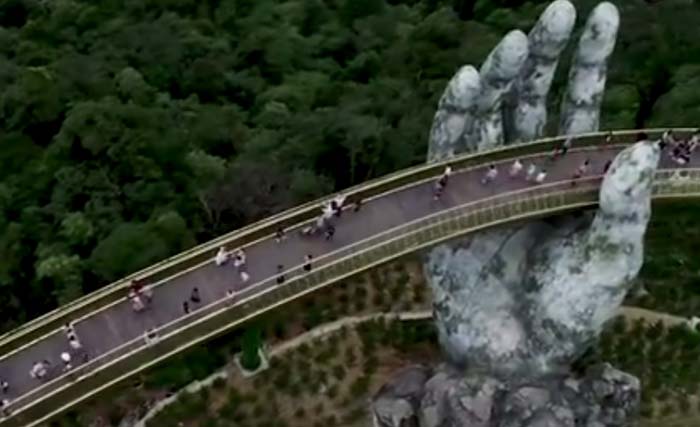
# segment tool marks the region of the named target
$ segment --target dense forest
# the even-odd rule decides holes
[[[438,98],[449,78],[462,63],[479,64],[505,32],[513,28],[528,30],[549,1],[481,0],[0,0],[0,288],[0,330],[5,330],[138,269],[216,235],[311,198],[424,161],[427,134]],[[618,1],[623,16],[620,38],[610,66],[603,127],[607,128],[700,124],[700,39],[696,33],[700,10],[696,1]],[[554,111],[565,82],[566,60],[558,73],[551,101]],[[581,23],[596,1],[576,0]]]

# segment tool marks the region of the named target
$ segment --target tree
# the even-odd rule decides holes
[[[260,366],[261,362],[259,354],[262,342],[260,329],[256,326],[251,326],[245,330],[242,341],[242,351],[240,360],[241,366],[247,370],[252,371],[256,370]]]
[[[83,245],[89,242],[94,235],[94,227],[90,221],[82,212],[74,212],[66,215],[62,221],[60,233],[67,241],[71,245]]]
[[[123,223],[116,226],[110,234],[96,246],[91,255],[89,261],[91,267],[96,274],[105,281],[113,281],[119,278],[165,258],[169,255],[167,244],[145,223]]]
[[[356,20],[372,15],[378,14],[383,12],[385,8],[385,0],[344,0],[343,4],[340,10],[340,17],[342,21],[346,23],[346,25],[351,25]]]
[[[131,67],[126,67],[119,72],[115,78],[117,89],[122,97],[126,101],[132,101],[138,104],[146,104],[154,98],[155,94],[155,90],[145,82],[142,75],[138,71]]]
[[[459,19],[464,20],[468,20],[473,18],[474,14],[475,0],[453,0],[453,8],[454,12],[458,15]]]
[[[82,268],[80,259],[77,255],[57,254],[50,254],[49,251],[40,250],[39,257],[40,258],[36,265],[36,274],[38,279],[49,279],[53,282],[54,294],[59,305],[64,304],[82,296],[82,279],[81,272]]]

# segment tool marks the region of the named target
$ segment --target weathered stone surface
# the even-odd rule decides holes
[[[654,172],[659,161],[660,151],[656,143],[640,142],[620,153],[614,161],[601,186],[599,208],[590,227],[561,239],[549,239],[539,246],[530,257],[530,265],[524,282],[534,284],[535,292],[528,294],[530,324],[538,346],[551,349],[546,355],[553,362],[566,366],[589,346],[599,333],[605,322],[614,316],[642,265],[643,259],[643,238],[651,212],[650,198]]]
[[[603,2],[596,7],[591,14],[579,42],[577,53],[570,71],[568,89],[562,101],[562,111],[560,119],[560,134],[567,135],[573,135],[588,132],[592,129],[599,129],[600,109],[603,98],[606,79],[607,61],[614,48],[620,19],[618,10],[612,3]]]
[[[373,421],[376,426],[418,427],[418,414],[425,384],[432,377],[433,370],[425,366],[416,365],[405,368],[394,377],[391,382],[384,385],[377,393],[373,402]]]
[[[422,376],[418,382],[412,377],[410,391],[393,388],[380,390],[371,403],[376,427],[560,427],[625,426],[627,421],[637,413],[640,399],[640,382],[635,378],[604,364],[590,368],[581,378],[570,375],[558,377],[546,377],[522,383],[511,381],[503,381],[484,374],[465,374],[446,366],[439,368],[432,378],[426,381]],[[405,382],[402,376],[414,377],[413,373],[404,371],[395,377],[395,381]],[[390,411],[392,407],[398,408],[397,413],[392,415]],[[430,368],[424,367],[420,372],[429,372]],[[405,403],[419,401],[419,405]]]
[[[504,118],[506,122],[505,130],[507,141],[527,141],[535,139],[543,135],[547,120],[546,99],[558,64],[559,56],[567,44],[576,19],[576,11],[573,5],[567,0],[556,0],[549,5],[528,35],[529,55],[520,71],[517,79],[508,96]]]
[[[650,196],[653,173],[659,160],[659,148],[652,142],[641,142],[623,151],[615,160],[601,186],[599,210],[590,226],[586,217],[557,224],[538,223],[523,227],[492,231],[452,245],[444,245],[431,251],[427,257],[426,272],[433,292],[434,310],[440,341],[449,359],[457,366],[475,367],[507,377],[514,375],[535,377],[564,369],[583,352],[617,310],[641,265],[643,257],[643,237],[650,214]]]
[[[624,426],[639,406],[639,380],[605,365],[590,370],[580,379],[569,372],[570,363],[583,352],[617,310],[642,263],[644,233],[650,214],[651,181],[659,159],[659,148],[650,142],[641,142],[621,153],[614,161],[600,189],[600,207],[596,213],[561,217],[477,234],[432,249],[426,254],[424,271],[433,293],[434,315],[441,345],[450,363],[440,368],[430,377],[407,373],[411,397],[397,387],[384,387],[372,403],[377,427],[411,426],[428,427],[602,427]],[[472,66],[463,67],[448,84],[439,104],[430,135],[428,162],[442,160],[460,153],[478,151],[514,141],[528,140],[542,136],[547,121],[546,98],[559,58],[571,34],[577,13],[569,0],[556,0],[547,8],[527,38],[518,31],[507,34],[478,71]],[[562,135],[598,131],[600,105],[604,91],[607,60],[613,50],[619,22],[617,8],[608,2],[597,6],[587,20],[569,75],[569,86],[561,107],[560,124]]]
[[[659,156],[650,144],[641,144],[617,160],[603,186],[602,197],[612,201],[602,207],[594,221],[587,215],[533,223],[479,233],[453,243],[436,247],[427,254],[424,269],[433,293],[434,311],[441,343],[449,360],[457,366],[477,367],[502,375],[536,376],[566,367],[592,340],[624,296],[631,278],[637,273],[641,261],[642,239],[648,217],[649,182]],[[514,118],[522,106],[532,106],[541,113],[528,113],[533,121],[512,127],[515,138],[540,135],[546,115],[543,108],[558,58],[570,35],[576,14],[573,5],[568,0],[557,0],[547,8],[527,39],[521,32],[510,32],[494,50],[478,74],[472,67],[464,67],[450,82],[440,102],[431,133],[429,161],[445,158],[464,151],[476,151],[503,143],[500,120],[492,117],[496,110],[504,110],[507,117],[510,106],[517,105]],[[604,84],[605,62],[612,51],[619,21],[616,8],[611,3],[601,3],[592,13],[585,26],[571,73],[570,90],[581,89],[581,76],[594,71]],[[596,100],[576,95],[575,105],[565,106],[564,115],[589,115],[601,106]],[[600,254],[614,247],[620,253],[600,268],[596,263],[604,259]],[[598,120],[589,121],[585,130],[576,118],[576,131],[596,131]],[[626,197],[629,179],[634,179],[635,190],[634,197]],[[598,85],[588,95],[602,96],[603,86]],[[633,211],[619,215],[615,202]],[[502,109],[507,90],[511,101]],[[456,136],[461,127],[462,137]]]

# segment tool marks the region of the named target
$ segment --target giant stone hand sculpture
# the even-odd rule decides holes
[[[458,366],[475,366],[506,375],[537,376],[551,371],[561,364],[567,365],[585,349],[620,303],[630,278],[641,268],[642,240],[648,214],[650,175],[656,165],[658,154],[651,146],[642,146],[624,155],[638,160],[634,166],[620,158],[604,181],[602,192],[605,197],[595,221],[587,228],[580,218],[562,221],[553,228],[547,221],[479,233],[457,242],[436,247],[426,256],[425,271],[434,297],[434,311],[441,343],[451,361]],[[542,136],[546,120],[546,99],[560,54],[567,43],[576,19],[575,9],[568,0],[557,0],[546,9],[528,36],[517,30],[509,33],[491,53],[478,73],[472,66],[465,66],[453,77],[441,99],[430,134],[429,161],[441,160],[466,151],[477,151],[510,142],[531,140]],[[571,70],[568,90],[562,105],[560,134],[574,134],[598,130],[599,111],[604,89],[606,62],[613,49],[619,21],[618,10],[611,3],[601,3],[592,12],[585,26]],[[626,217],[617,213],[621,202],[641,213],[636,219],[635,227],[625,227],[623,236],[610,235],[626,222]],[[629,197],[619,191],[634,174],[646,177],[636,186],[635,197]],[[615,259],[615,269],[601,267],[597,254],[604,247],[609,260]]]
[[[639,405],[639,380],[607,365],[590,370],[583,379],[569,375],[568,368],[599,334],[604,323],[615,314],[642,263],[644,234],[650,214],[651,185],[660,154],[655,143],[644,141],[621,152],[613,162],[601,185],[599,209],[593,218],[590,213],[486,231],[431,249],[425,256],[424,271],[433,295],[434,316],[440,341],[450,363],[441,367],[412,367],[399,374],[376,394],[371,408],[375,425],[384,427],[413,426],[427,427],[476,426],[623,426]],[[513,142],[532,140],[542,136],[547,122],[546,100],[560,56],[568,41],[577,17],[574,6],[567,0],[556,0],[545,10],[529,35],[513,30],[495,47],[478,72],[473,66],[463,66],[450,81],[439,103],[430,134],[428,162],[444,160],[457,154],[478,151]],[[618,9],[609,2],[600,3],[588,17],[573,60],[560,115],[559,134],[568,135],[597,131],[605,83],[607,61],[614,48],[619,22]]]

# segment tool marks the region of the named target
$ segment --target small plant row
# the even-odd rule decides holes
[[[675,412],[687,412],[692,408],[689,396],[700,393],[700,334],[682,324],[668,327],[661,321],[651,324],[640,319],[631,323],[621,316],[615,319],[612,324],[601,336],[598,344],[587,353],[578,363],[579,367],[598,362],[606,361],[620,369],[638,377],[642,384],[642,415],[648,418],[656,416],[668,416]],[[670,414],[670,408],[675,408]]]
[[[409,354],[419,346],[427,345],[436,349],[436,334],[430,321],[414,321],[408,322],[379,320],[365,322],[354,328],[343,327],[325,338],[302,344],[296,348],[270,360],[270,368],[252,379],[224,380],[215,381],[210,392],[187,395],[149,421],[149,426],[176,425],[181,421],[187,426],[230,426],[253,427],[270,425],[287,427],[334,426],[355,422],[366,416],[366,399],[378,382],[384,380],[376,375],[384,357],[390,352]],[[211,401],[221,401],[220,405],[212,405]],[[214,393],[220,397],[212,400]]]
[[[121,387],[108,396],[93,401],[53,422],[51,427],[91,425],[98,419],[115,426],[128,414],[144,415],[149,404],[170,394],[199,379],[205,378],[231,361],[236,353],[243,351],[243,364],[252,369],[259,363],[255,349],[263,343],[271,345],[287,340],[316,327],[344,317],[381,312],[419,310],[425,309],[428,303],[428,291],[424,285],[417,260],[410,257],[372,270],[366,274],[334,285],[272,312],[257,319],[242,330],[235,330],[224,336],[167,361]]]

